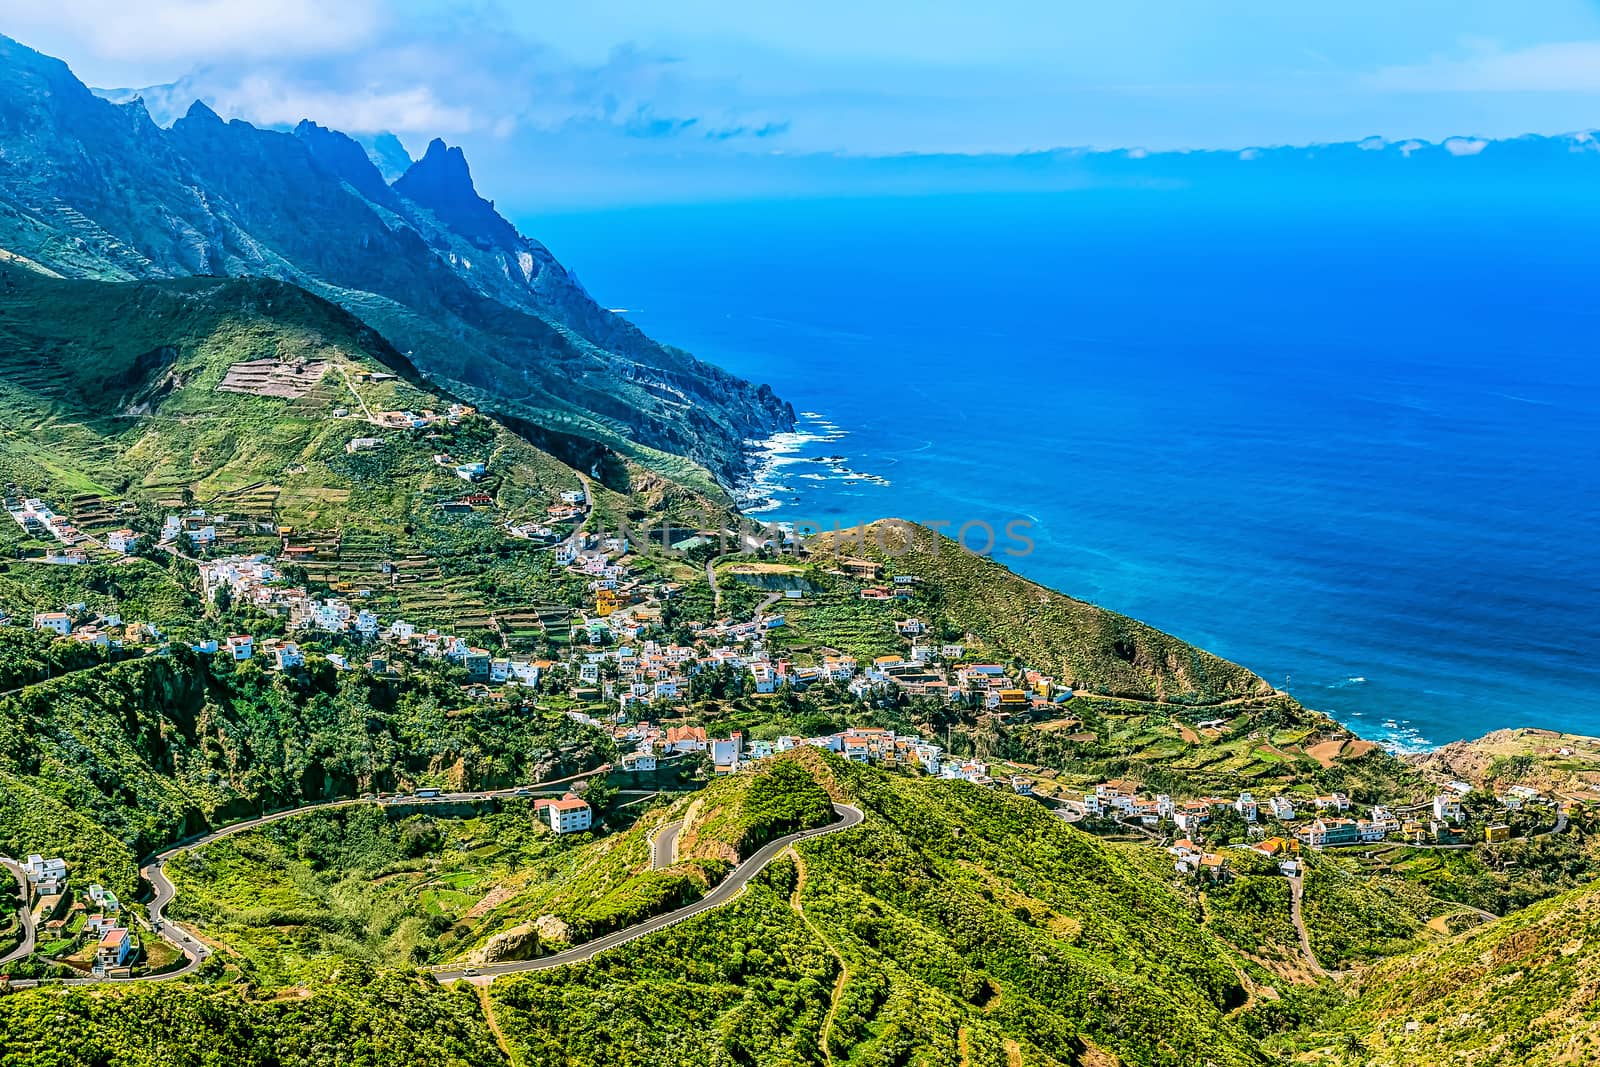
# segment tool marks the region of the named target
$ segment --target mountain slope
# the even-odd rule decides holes
[[[1385,1067],[1417,1067],[1469,1063],[1479,1067],[1539,1067],[1596,1062],[1600,1055],[1600,1024],[1595,1015],[1600,991],[1600,956],[1593,948],[1600,936],[1600,888],[1589,887],[1540,903],[1445,943],[1381,965],[1360,977],[1352,1003],[1314,1062]]]
[[[380,526],[432,520],[431,500],[458,494],[461,480],[429,459],[442,445],[419,434],[372,426],[365,411],[443,409],[449,401],[423,388],[415,368],[372,330],[339,308],[289,284],[263,279],[196,278],[121,284],[53,279],[15,267],[0,266],[0,411],[7,416],[0,447],[0,470],[14,491],[62,496],[85,491],[152,504],[249,496],[289,523],[314,520],[333,530],[349,518]],[[495,423],[473,418],[449,432],[499,460],[506,492],[543,505],[577,481],[574,472]],[[365,436],[384,437],[387,471],[366,470],[376,461],[346,451],[350,439]],[[261,360],[274,361],[276,385]]]
[[[727,482],[742,468],[742,441],[792,425],[793,411],[771,393],[647,338],[628,322],[598,306],[543,246],[521,235],[478,196],[461,153],[437,144],[390,187],[356,141],[306,122],[288,134],[222,120],[199,102],[168,131],[156,126],[138,101],[117,105],[94,95],[60,63],[0,36],[0,250],[60,274],[119,280],[205,274],[262,275],[293,282],[339,303],[374,327],[429,375],[495,408],[650,461],[660,452],[689,457]]]
[[[864,826],[798,846],[795,862],[776,861],[737,902],[582,964],[497,982],[490,990],[502,1028],[523,1062],[573,1064],[868,1064],[1182,1064],[1244,1065],[1269,1062],[1227,1016],[1247,998],[1229,951],[1203,931],[1185,904],[1093,838],[1072,829],[1035,801],[964,784],[910,779],[829,759],[811,772],[868,814]],[[823,763],[815,752],[792,758]]]
[[[831,556],[859,555],[883,563],[886,574],[918,578],[910,611],[922,610],[929,621],[983,637],[987,643],[981,654],[1020,658],[1027,666],[1052,673],[1059,681],[1092,693],[1203,705],[1233,698],[1271,696],[1271,686],[1248,670],[1130,618],[1043,587],[929,529],[901,520],[884,520],[856,530],[818,535],[810,547],[824,565]],[[794,613],[803,627],[804,613]]]

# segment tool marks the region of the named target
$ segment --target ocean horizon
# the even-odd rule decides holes
[[[1233,203],[1172,193],[1101,192],[650,207],[522,218],[606,305],[620,308],[651,335],[773,388],[803,413],[796,433],[768,443],[746,506],[760,519],[844,527],[888,516],[968,527],[968,547],[983,548],[985,526],[998,534],[995,557],[1031,579],[1144,621],[1245,665],[1361,734],[1399,749],[1420,749],[1510,726],[1600,733],[1600,549],[1591,533],[1600,519],[1600,370],[1594,357],[1597,218],[1591,208],[1536,204],[1478,212],[1468,200],[1431,205]],[[1008,523],[1023,523],[1033,551],[1009,556]]]

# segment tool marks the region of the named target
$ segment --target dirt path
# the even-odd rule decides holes
[[[494,1013],[488,987],[484,985],[477,985],[476,989],[479,1001],[489,1028],[499,1048],[505,1056],[508,1063],[516,1067],[516,1060]]]
[[[829,1040],[843,990],[850,976],[849,969],[844,959],[804,912],[801,900],[807,879],[807,871],[803,858],[795,849],[789,851],[797,867],[798,875],[795,889],[790,898],[790,906],[810,931],[828,950],[839,963],[840,973],[831,992],[829,1008],[819,1035],[819,1046],[828,1065],[833,1062],[829,1045]]]
[[[958,1043],[959,1067],[969,1067],[970,1061],[970,1053],[968,1027],[960,1026],[957,1035]]]
[[[1023,1067],[1022,1055],[1019,1043],[1013,1039],[1004,1039],[1004,1046],[1007,1058],[1008,1067]]]
[[[1315,955],[1311,942],[1308,929],[1304,921],[1302,909],[1303,887],[1303,876],[1297,876],[1290,879],[1291,889],[1291,918],[1299,936],[1302,953],[1314,973],[1323,978],[1333,977],[1322,966]]]

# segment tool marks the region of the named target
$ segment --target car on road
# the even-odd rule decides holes
[[[464,977],[475,977],[481,974],[479,968],[465,968],[462,973]]]

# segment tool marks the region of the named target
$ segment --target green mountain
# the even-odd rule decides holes
[[[355,140],[307,122],[290,134],[222,120],[199,102],[168,130],[157,127],[137,100],[117,105],[94,95],[59,62],[0,36],[0,256],[65,276],[123,280],[209,275],[264,276],[294,283],[341,305],[377,331],[434,381],[487,407],[670,469],[669,456],[687,457],[726,483],[742,468],[742,441],[793,425],[793,411],[771,393],[655,341],[597,304],[542,245],[520,234],[477,194],[462,153],[437,142],[391,186]]]
[[[484,1004],[404,978],[374,978],[340,908],[363,893],[418,893],[446,916],[435,929],[482,921],[476,895],[500,909],[509,898],[472,874],[518,854],[544,873],[526,886],[554,916],[576,921],[607,897],[592,890],[621,873],[608,898],[651,908],[645,866],[647,824],[612,839],[560,841],[511,826],[529,814],[510,809],[467,851],[462,833],[407,816],[386,828],[376,808],[360,809],[332,828],[320,814],[281,824],[193,852],[178,873],[181,893],[199,893],[191,918],[224,945],[239,944],[210,968],[222,982],[199,996],[179,988],[70,994],[40,990],[0,998],[0,1024],[9,1035],[34,1033],[41,1017],[72,1016],[117,1044],[119,1064],[145,1064],[164,1040],[194,1052],[186,1033],[207,1032],[207,1053],[254,1064],[327,1062],[279,1028],[326,1011],[391,1014],[401,1030],[424,1030],[418,1014],[442,1013],[428,1040],[466,1042],[491,1021],[509,1063],[638,1064],[1008,1064],[1268,1064],[1244,1025],[1254,981],[1230,946],[1207,933],[1195,908],[1107,845],[1076,831],[1034,800],[969,785],[905,778],[804,750],[722,781],[694,801],[684,866],[718,842],[746,855],[768,837],[824,819],[829,796],[861,807],[867,821],[857,829],[803,843],[768,867],[735,902],[579,965],[497,981]],[[267,936],[313,921],[307,907],[322,914],[315,927],[278,941],[277,955],[320,951],[332,964],[298,996],[251,998],[228,974],[268,976],[249,965]],[[389,921],[401,944],[411,944],[393,898],[362,913],[360,927]],[[46,1042],[57,1063],[90,1063],[92,1046],[57,1037]],[[373,1038],[365,1025],[328,1043],[354,1050]],[[144,1013],[151,1036],[136,1039],[126,1017]],[[486,1062],[464,1048],[456,1062]],[[231,1007],[240,1023],[219,1023]]]
[[[1330,1026],[1299,1042],[1307,1049],[1302,1062],[1367,1067],[1432,1067],[1468,1063],[1485,1067],[1543,1067],[1596,1062],[1600,1057],[1600,1024],[1595,1013],[1600,986],[1600,956],[1593,947],[1600,936],[1600,890],[1593,886],[1545,901],[1449,941],[1381,965],[1361,975],[1350,990],[1351,1004],[1333,1015]]]
[[[270,809],[423,783],[454,788],[504,787],[597,764],[611,753],[610,743],[562,715],[473,702],[453,683],[427,671],[397,679],[336,670],[318,659],[304,675],[268,674],[254,661],[236,665],[182,652],[93,666],[0,697],[0,855],[61,854],[89,881],[100,881],[131,901],[137,894],[136,860],[195,831]],[[36,634],[6,634],[0,649],[10,656],[23,653]]]
[[[0,404],[7,416],[0,458],[7,481],[21,491],[85,491],[158,503],[188,499],[238,505],[243,496],[271,496],[271,510],[288,523],[314,521],[335,530],[347,516],[401,521],[430,494],[458,493],[460,481],[448,470],[427,471],[421,478],[363,478],[360,465],[376,463],[346,450],[352,437],[386,437],[388,460],[401,451],[445,451],[447,442],[409,442],[410,435],[368,420],[389,410],[445,410],[452,401],[427,387],[413,365],[363,322],[334,305],[290,284],[273,280],[203,278],[117,283],[54,279],[14,266],[0,266]],[[543,504],[578,481],[574,471],[498,423],[479,417],[456,429],[485,454],[462,458],[502,457],[504,478]]]
[[[1039,585],[929,529],[903,520],[885,520],[855,530],[819,536],[816,547],[820,562],[826,566],[829,557],[861,556],[879,563],[886,574],[916,580],[914,597],[939,628],[957,641],[970,634],[982,639],[983,647],[974,651],[1022,662],[1055,675],[1061,683],[1096,694],[1165,702],[1205,704],[1273,696],[1271,686],[1252,672],[1130,618]],[[804,609],[790,613],[803,630],[808,623]]]

